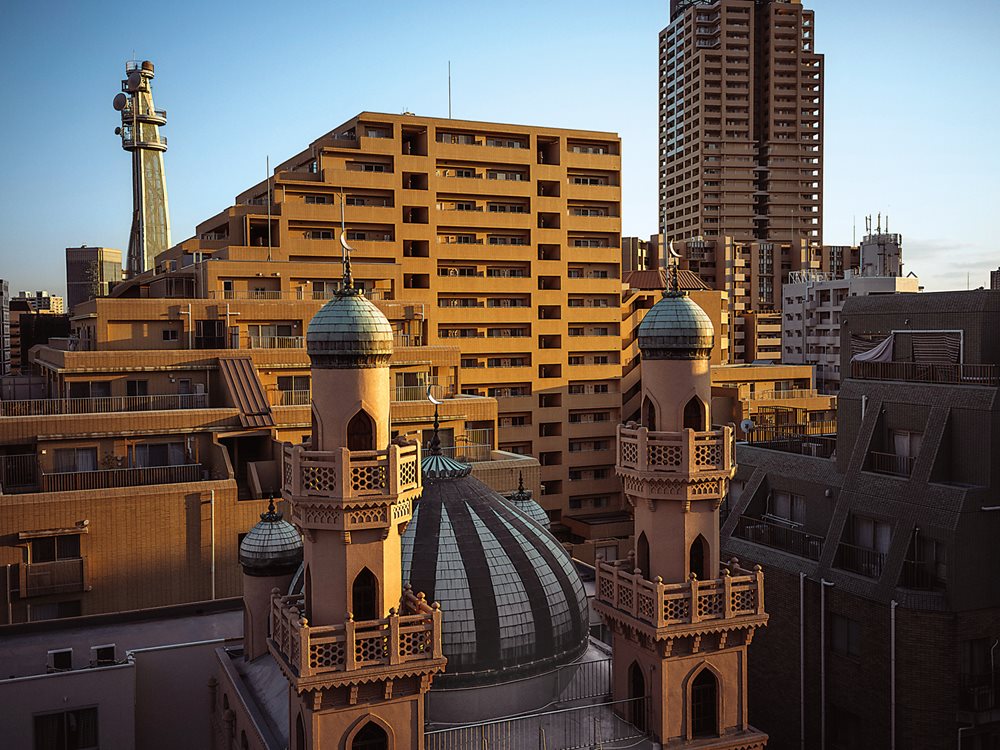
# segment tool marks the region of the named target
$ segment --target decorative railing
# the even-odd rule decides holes
[[[666,584],[659,580],[649,581],[639,573],[628,573],[622,564],[598,562],[596,569],[596,600],[600,603],[625,613],[656,628],[748,616],[764,615],[763,574],[759,565],[750,571],[740,568],[735,560],[722,568],[722,578],[699,582],[695,577],[684,583]]]
[[[995,364],[958,364],[907,362],[877,362],[851,361],[851,377],[864,380],[887,380],[949,384],[974,385],[997,387],[1000,383],[1000,371]]]
[[[690,430],[682,432],[653,432],[644,427],[634,428],[618,425],[618,465],[623,468],[650,471],[672,472],[685,470],[689,467],[699,470],[713,470],[728,471],[734,467],[734,445],[732,428],[728,426],[715,430],[702,432]]]
[[[816,561],[820,558],[824,537],[813,535],[792,527],[764,519],[741,516],[733,533],[735,537],[776,549],[782,550],[801,557]]]
[[[194,482],[202,480],[202,464],[186,464],[182,465],[112,469],[49,473],[42,473],[41,490],[47,492],[84,490]]]
[[[884,453],[872,451],[868,455],[864,467],[866,471],[904,477],[909,477],[912,472],[915,458],[911,456]]]
[[[349,672],[361,669],[443,658],[441,642],[441,612],[438,604],[427,605],[421,593],[415,598],[408,589],[403,596],[401,613],[392,608],[388,617],[376,620],[358,621],[351,620],[339,625],[311,626],[304,615],[305,601],[303,594],[287,596],[272,594],[270,614],[270,645],[284,661],[287,668],[300,679],[332,673]]]
[[[85,586],[85,561],[82,557],[72,559],[22,564],[23,577],[21,591],[21,597],[39,596],[83,591]]]
[[[285,444],[283,451],[283,466],[282,475],[285,487],[296,497],[346,497],[372,495],[396,495],[419,488],[419,473],[420,451],[417,445],[398,446],[392,445],[384,451],[353,451],[343,448],[338,451],[309,451],[298,445]]]
[[[248,349],[299,349],[305,347],[305,337],[301,336],[248,336]]]
[[[78,414],[208,408],[208,398],[206,394],[168,394],[156,395],[42,399],[0,401],[0,416],[8,417],[29,416],[46,416]]]
[[[888,554],[871,549],[841,542],[838,546],[834,563],[835,567],[872,578],[880,578]]]

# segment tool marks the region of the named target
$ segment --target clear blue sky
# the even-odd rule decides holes
[[[647,236],[656,228],[657,33],[667,23],[667,1],[486,3],[422,2],[198,2],[126,3],[7,0],[0,29],[0,274],[14,289],[64,289],[64,247],[83,243],[126,248],[130,219],[130,162],[113,133],[118,115],[110,105],[131,52],[156,64],[155,103],[168,111],[166,168],[174,242],[191,236],[195,224],[227,206],[237,193],[263,177],[265,154],[276,164],[361,110],[447,114],[446,64],[452,60],[455,117],[617,131],[623,138],[623,233]],[[826,55],[825,186],[825,243],[850,244],[853,220],[882,210],[905,239],[906,264],[933,290],[988,284],[988,270],[1000,265],[995,217],[1000,207],[1000,95],[1000,7],[995,0],[972,0],[956,5],[925,0],[805,0],[817,15],[817,50]]]

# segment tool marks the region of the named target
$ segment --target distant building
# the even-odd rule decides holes
[[[45,290],[38,291],[21,291],[16,299],[25,300],[29,308],[33,312],[42,312],[60,315],[65,312],[64,305],[64,298]]]
[[[122,280],[122,254],[120,250],[102,247],[91,247],[84,246],[66,248],[66,272],[67,292],[66,303],[70,313],[76,305],[96,297],[107,296],[112,288]]]
[[[650,240],[645,240],[638,237],[622,237],[622,257],[621,270],[623,274],[633,271],[650,270],[659,268],[661,264],[658,254],[658,244],[654,235]]]
[[[990,272],[990,288],[993,290],[1000,290],[1000,267],[996,270]]]
[[[0,279],[0,375],[6,375],[10,374],[11,358],[10,315],[9,281]]]

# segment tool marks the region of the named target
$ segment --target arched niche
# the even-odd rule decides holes
[[[352,611],[355,620],[361,621],[377,619],[380,615],[378,611],[378,582],[376,577],[370,569],[365,567],[357,575],[352,586]]]
[[[362,408],[350,420],[347,427],[347,446],[350,451],[366,451],[375,450],[375,422]]]
[[[684,407],[683,418],[683,424],[684,428],[699,431],[704,431],[708,429],[707,421],[707,410],[703,401],[696,395],[691,397]]]
[[[708,565],[710,552],[708,543],[704,536],[700,534],[692,543],[689,552],[689,572],[694,573],[699,580],[705,580],[709,569]]]

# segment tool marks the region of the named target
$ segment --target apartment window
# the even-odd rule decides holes
[[[177,341],[179,332],[175,329],[166,329],[162,331],[162,341]]]
[[[144,396],[148,395],[148,380],[126,380],[126,396]]]
[[[332,203],[332,197],[323,195],[304,195],[304,202],[307,204],[328,204]],[[348,203],[351,201],[348,198]]]
[[[361,171],[368,172],[377,172],[382,173],[388,171],[385,164],[365,163],[360,166]]]
[[[96,707],[34,716],[34,750],[96,750],[98,746],[98,709]]]
[[[33,564],[37,563],[54,562],[59,560],[80,559],[81,553],[80,534],[65,534],[63,535],[36,538],[29,541],[29,562]]]
[[[186,449],[183,442],[172,442],[168,443],[151,443],[135,445],[132,449],[132,466],[138,468],[182,465],[187,463]]]
[[[454,206],[455,210],[462,211],[476,211],[476,204],[471,201],[457,201]]]
[[[922,433],[898,430],[893,430],[891,433],[894,454],[898,456],[902,456],[914,458],[918,455],[922,439]]]
[[[585,358],[582,356],[569,356],[568,361],[568,365],[585,365]]]
[[[802,496],[785,492],[772,492],[769,501],[768,514],[778,519],[795,524],[800,525],[805,522],[805,501]]]
[[[593,359],[593,364],[598,365],[605,365],[610,363],[610,358],[606,355],[596,355]]]
[[[474,169],[469,169],[459,168],[454,170],[454,177],[465,178],[475,178],[476,174]]]
[[[83,447],[77,448],[55,449],[55,464],[56,472],[96,471],[98,467],[97,462],[97,447]]]
[[[311,230],[304,233],[306,239],[319,240],[331,240],[334,238],[334,234],[332,230]]]
[[[277,387],[279,391],[308,391],[310,387],[310,376],[300,375],[294,376],[279,376],[277,379]]]
[[[861,655],[861,623],[851,619],[832,612],[829,617],[830,633],[830,640],[829,647],[834,653],[859,659]]]

